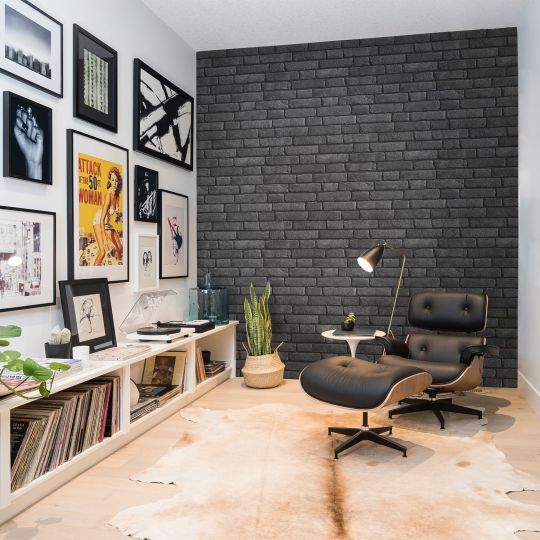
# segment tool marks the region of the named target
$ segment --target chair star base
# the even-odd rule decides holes
[[[481,420],[483,416],[481,411],[474,408],[459,405],[452,402],[452,398],[443,398],[439,399],[429,398],[409,398],[399,401],[400,404],[404,403],[407,405],[393,409],[388,412],[390,419],[395,415],[405,414],[431,410],[440,422],[440,429],[445,429],[445,420],[441,412],[452,412],[477,416]]]
[[[339,454],[363,441],[370,441],[396,450],[402,452],[403,457],[407,457],[407,448],[404,446],[386,437],[382,436],[383,433],[387,433],[392,434],[392,427],[389,426],[385,427],[370,428],[368,425],[368,413],[363,411],[363,426],[359,428],[333,427],[328,427],[328,435],[335,433],[351,436],[334,449],[334,459],[338,459]]]

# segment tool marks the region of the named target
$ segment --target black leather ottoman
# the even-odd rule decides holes
[[[407,448],[380,434],[393,432],[391,427],[368,428],[368,411],[382,407],[389,403],[396,402],[422,391],[429,387],[432,381],[431,375],[421,369],[412,367],[382,365],[347,356],[336,356],[321,360],[305,368],[300,375],[300,382],[305,392],[316,399],[332,404],[364,411],[362,428],[350,428],[332,427],[328,428],[328,434],[337,433],[352,436],[334,449],[335,460],[339,454],[364,440],[368,440],[401,451],[406,458]]]

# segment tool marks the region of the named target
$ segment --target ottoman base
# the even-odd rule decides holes
[[[385,427],[369,428],[368,421],[368,413],[363,411],[363,424],[361,428],[331,427],[328,428],[328,435],[335,433],[351,436],[334,449],[334,459],[338,459],[340,453],[350,448],[363,441],[370,441],[396,450],[402,452],[404,458],[407,454],[407,448],[395,442],[388,438],[380,434],[387,433],[392,434],[392,426]]]

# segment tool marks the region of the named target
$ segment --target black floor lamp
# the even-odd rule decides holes
[[[365,271],[369,273],[373,273],[376,267],[382,258],[385,248],[389,249],[397,253],[401,257],[403,258],[392,309],[386,334],[391,337],[394,337],[391,328],[397,300],[401,284],[405,266],[406,256],[404,252],[392,246],[386,242],[382,242],[369,249],[360,255],[357,260],[360,267]]]

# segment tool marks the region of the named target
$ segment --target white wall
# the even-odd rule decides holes
[[[143,232],[156,234],[156,225],[133,221],[133,168],[136,163],[159,171],[160,187],[189,196],[190,227],[189,256],[189,278],[161,280],[160,289],[182,289],[196,285],[196,174],[132,150],[132,123],[133,59],[138,57],[195,98],[196,90],[196,56],[194,51],[139,0],[31,0],[35,4],[64,25],[64,97],[59,99],[0,73],[0,90],[8,90],[53,108],[53,186],[45,186],[10,178],[0,178],[0,205],[52,211],[57,212],[57,280],[67,279],[66,184],[66,129],[73,128],[130,149],[130,278],[134,280],[133,251],[135,234]],[[72,27],[75,22],[118,52],[118,133],[113,133],[73,117]],[[47,341],[50,329],[57,323],[63,323],[59,302],[57,306],[0,313],[0,325],[15,324],[23,327],[23,337],[13,342],[24,354],[43,355],[43,344]],[[110,285],[116,327],[120,324],[138,295],[132,291],[132,282]]]
[[[540,416],[540,348],[538,342],[540,331],[540,143],[540,57],[537,53],[540,49],[540,1],[530,0],[524,10],[518,31],[519,79],[519,261],[518,360],[518,384],[536,413]]]

